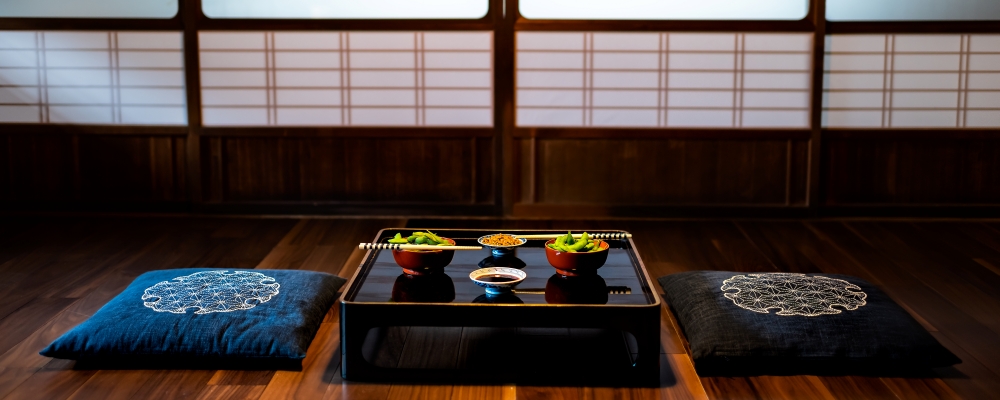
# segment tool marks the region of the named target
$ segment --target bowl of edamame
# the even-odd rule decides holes
[[[422,250],[392,250],[392,254],[395,261],[402,268],[404,273],[417,276],[443,272],[444,267],[450,264],[454,256],[455,250],[446,250],[450,246],[455,246],[454,239],[440,237],[428,232],[414,232],[410,237],[404,238],[399,234],[394,238],[389,240],[390,243],[399,243],[403,241],[412,244],[438,245],[442,249]]]
[[[545,243],[546,257],[549,263],[555,268],[557,273],[566,276],[594,275],[607,261],[610,245],[605,241],[597,239],[591,239],[585,231],[580,238],[574,238],[571,233],[549,241]]]

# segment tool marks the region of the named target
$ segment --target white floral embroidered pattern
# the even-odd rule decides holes
[[[778,309],[777,315],[786,316],[812,316],[840,314],[841,310],[833,307],[839,307],[852,311],[866,304],[867,295],[857,286],[846,281],[822,276],[808,276],[796,273],[766,273],[758,274],[737,275],[725,280],[721,288],[725,297],[733,301],[736,306],[759,313],[769,313],[768,309]],[[737,292],[725,292],[735,290]]]
[[[185,276],[177,277],[170,281],[164,281],[146,289],[142,297],[145,306],[159,312],[168,312],[178,314],[184,314],[188,308],[196,308],[195,314],[206,314],[216,312],[228,312],[251,309],[257,305],[268,301],[279,293],[279,285],[273,278],[257,272],[237,271],[227,274],[228,271],[204,271]]]

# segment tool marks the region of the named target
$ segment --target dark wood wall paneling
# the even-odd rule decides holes
[[[208,202],[316,201],[418,203],[493,204],[492,153],[492,137],[420,138],[370,138],[348,137],[293,138],[253,137],[210,137],[202,147],[202,158],[204,190]]]
[[[62,198],[73,199],[75,175],[74,148],[71,136],[39,135],[6,135],[2,138],[3,153],[1,155],[5,174],[3,196],[7,201],[24,201]]]
[[[185,150],[186,138],[174,136],[154,136],[150,137],[124,136],[83,135],[78,137],[78,162],[80,195],[83,200],[107,201],[126,200],[155,201],[180,201],[187,200],[187,186],[185,180],[186,155]]]
[[[0,135],[0,169],[4,176],[0,180],[0,199],[13,203],[106,202],[183,202],[189,199],[185,174],[186,170],[185,137],[176,135],[142,135],[51,133],[28,133],[19,132]]]
[[[921,140],[917,139],[831,139],[826,142],[824,175],[826,195],[825,202],[828,206],[851,205],[923,205],[950,204],[979,205],[1000,203],[1000,139],[980,139],[970,138]]]
[[[827,23],[823,15],[825,0],[813,0],[813,12],[802,21],[540,21],[520,18],[516,0],[491,0],[491,12],[480,21],[211,20],[200,14],[200,0],[182,0],[179,16],[169,20],[0,19],[0,29],[65,29],[184,30],[188,88],[199,88],[197,36],[198,30],[494,30],[495,129],[357,128],[202,128],[199,90],[188,90],[189,128],[8,125],[0,135],[0,200],[16,203],[182,203],[196,210],[290,212],[385,212],[390,209],[401,213],[629,216],[682,214],[694,209],[723,214],[728,210],[758,216],[763,208],[781,215],[817,214],[836,207],[924,205],[1000,204],[1000,134],[996,130],[834,131],[819,128],[821,91],[813,95],[812,130],[706,130],[514,128],[514,33],[519,30],[678,31],[792,31],[817,33],[815,63],[822,63],[823,34],[885,32],[997,32],[993,23]],[[816,68],[813,85],[822,84],[822,68]]]
[[[567,216],[576,215],[577,210],[566,205],[583,206],[590,211],[613,215],[630,215],[629,210],[645,214],[654,206],[736,206],[805,207],[808,141],[804,140],[598,139],[546,139],[528,138],[519,140],[519,203],[514,208],[520,214],[550,214],[562,208]]]

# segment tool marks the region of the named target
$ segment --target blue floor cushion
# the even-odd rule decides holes
[[[346,282],[343,278],[320,272],[288,270],[174,269],[152,271],[140,275],[120,294],[105,305],[91,317],[56,340],[40,352],[43,356],[78,360],[78,367],[119,368],[298,369],[324,317],[337,298],[337,290]]]
[[[658,279],[665,293],[665,298],[687,340],[697,371],[703,375],[826,374],[876,374],[893,375],[961,363],[960,359],[938,343],[914,318],[873,285],[856,277],[826,274],[771,273],[748,273],[713,271],[695,271],[668,275]]]

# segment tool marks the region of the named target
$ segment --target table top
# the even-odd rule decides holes
[[[452,262],[439,274],[413,276],[405,274],[395,262],[390,250],[370,250],[341,300],[346,303],[375,303],[388,305],[414,303],[450,305],[505,306],[564,306],[583,305],[597,307],[659,306],[659,299],[650,288],[650,281],[631,239],[608,241],[610,247],[607,262],[594,276],[562,277],[547,261],[544,246],[545,240],[531,240],[514,250],[516,260],[506,259],[498,265],[488,248],[478,251],[456,251]],[[528,277],[516,287],[514,293],[497,296],[487,296],[484,288],[476,285],[468,276],[472,271],[487,266],[518,266]],[[515,230],[465,230],[431,229],[440,236],[454,239],[457,245],[478,246],[477,239],[482,236],[495,233],[520,234],[566,233],[557,231]],[[373,242],[384,243],[398,232],[407,237],[411,232],[424,230],[413,228],[392,228],[381,230]],[[592,232],[622,232],[601,230]]]

